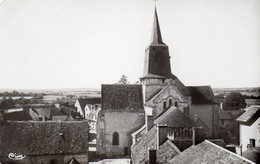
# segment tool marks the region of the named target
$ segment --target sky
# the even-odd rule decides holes
[[[100,88],[102,84],[112,84],[117,82],[124,73],[131,83],[135,83],[143,73],[144,53],[151,40],[151,33],[153,22],[155,1],[149,0],[39,0],[0,0],[0,89],[43,89],[66,88]],[[186,86],[209,85],[214,88],[255,87],[260,87],[260,0],[159,0],[156,4],[163,41],[169,46],[172,73],[178,77]]]

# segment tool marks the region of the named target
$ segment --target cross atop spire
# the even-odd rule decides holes
[[[162,40],[162,38],[159,24],[157,12],[156,7],[155,5],[154,23],[153,25],[152,36],[152,44],[164,44]]]

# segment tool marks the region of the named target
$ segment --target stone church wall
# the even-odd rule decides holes
[[[132,144],[132,142],[131,133],[138,129],[139,128],[144,124],[144,112],[127,112],[129,111],[123,112],[108,111],[101,114],[100,114],[98,122],[98,126],[97,147],[97,153],[100,155],[105,155],[109,157],[114,156],[130,155],[130,148]],[[116,131],[119,135],[119,144],[117,145],[113,145],[113,135]]]
[[[217,109],[216,105],[191,105],[189,112],[189,116],[191,120],[195,122],[195,115],[197,115],[197,120],[201,119],[201,120],[208,128],[207,132],[206,133],[206,137],[209,138],[216,138],[218,133],[218,128],[216,124],[217,124],[218,120],[217,116],[216,118],[217,113]]]

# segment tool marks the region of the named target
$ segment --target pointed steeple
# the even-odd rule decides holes
[[[156,7],[155,5],[154,21],[152,33],[152,37],[151,40],[152,44],[164,44],[162,40],[161,31],[160,32],[160,27],[159,23],[158,18]]]
[[[154,21],[152,32],[152,40],[151,44],[147,47],[145,52],[144,71],[143,76],[140,78],[143,79],[151,78],[160,79],[170,78],[172,79],[176,78],[171,72],[170,58],[169,53],[168,46],[164,43],[163,43],[159,24],[157,12],[156,8],[155,6]]]

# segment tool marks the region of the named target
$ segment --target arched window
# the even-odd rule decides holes
[[[166,109],[166,101],[164,101],[163,104],[163,109]]]
[[[178,106],[178,102],[176,101],[175,100],[175,105],[173,106],[177,107]]]
[[[119,145],[119,136],[118,132],[114,132],[113,135],[112,145]]]
[[[172,99],[169,99],[169,107],[172,106]]]

